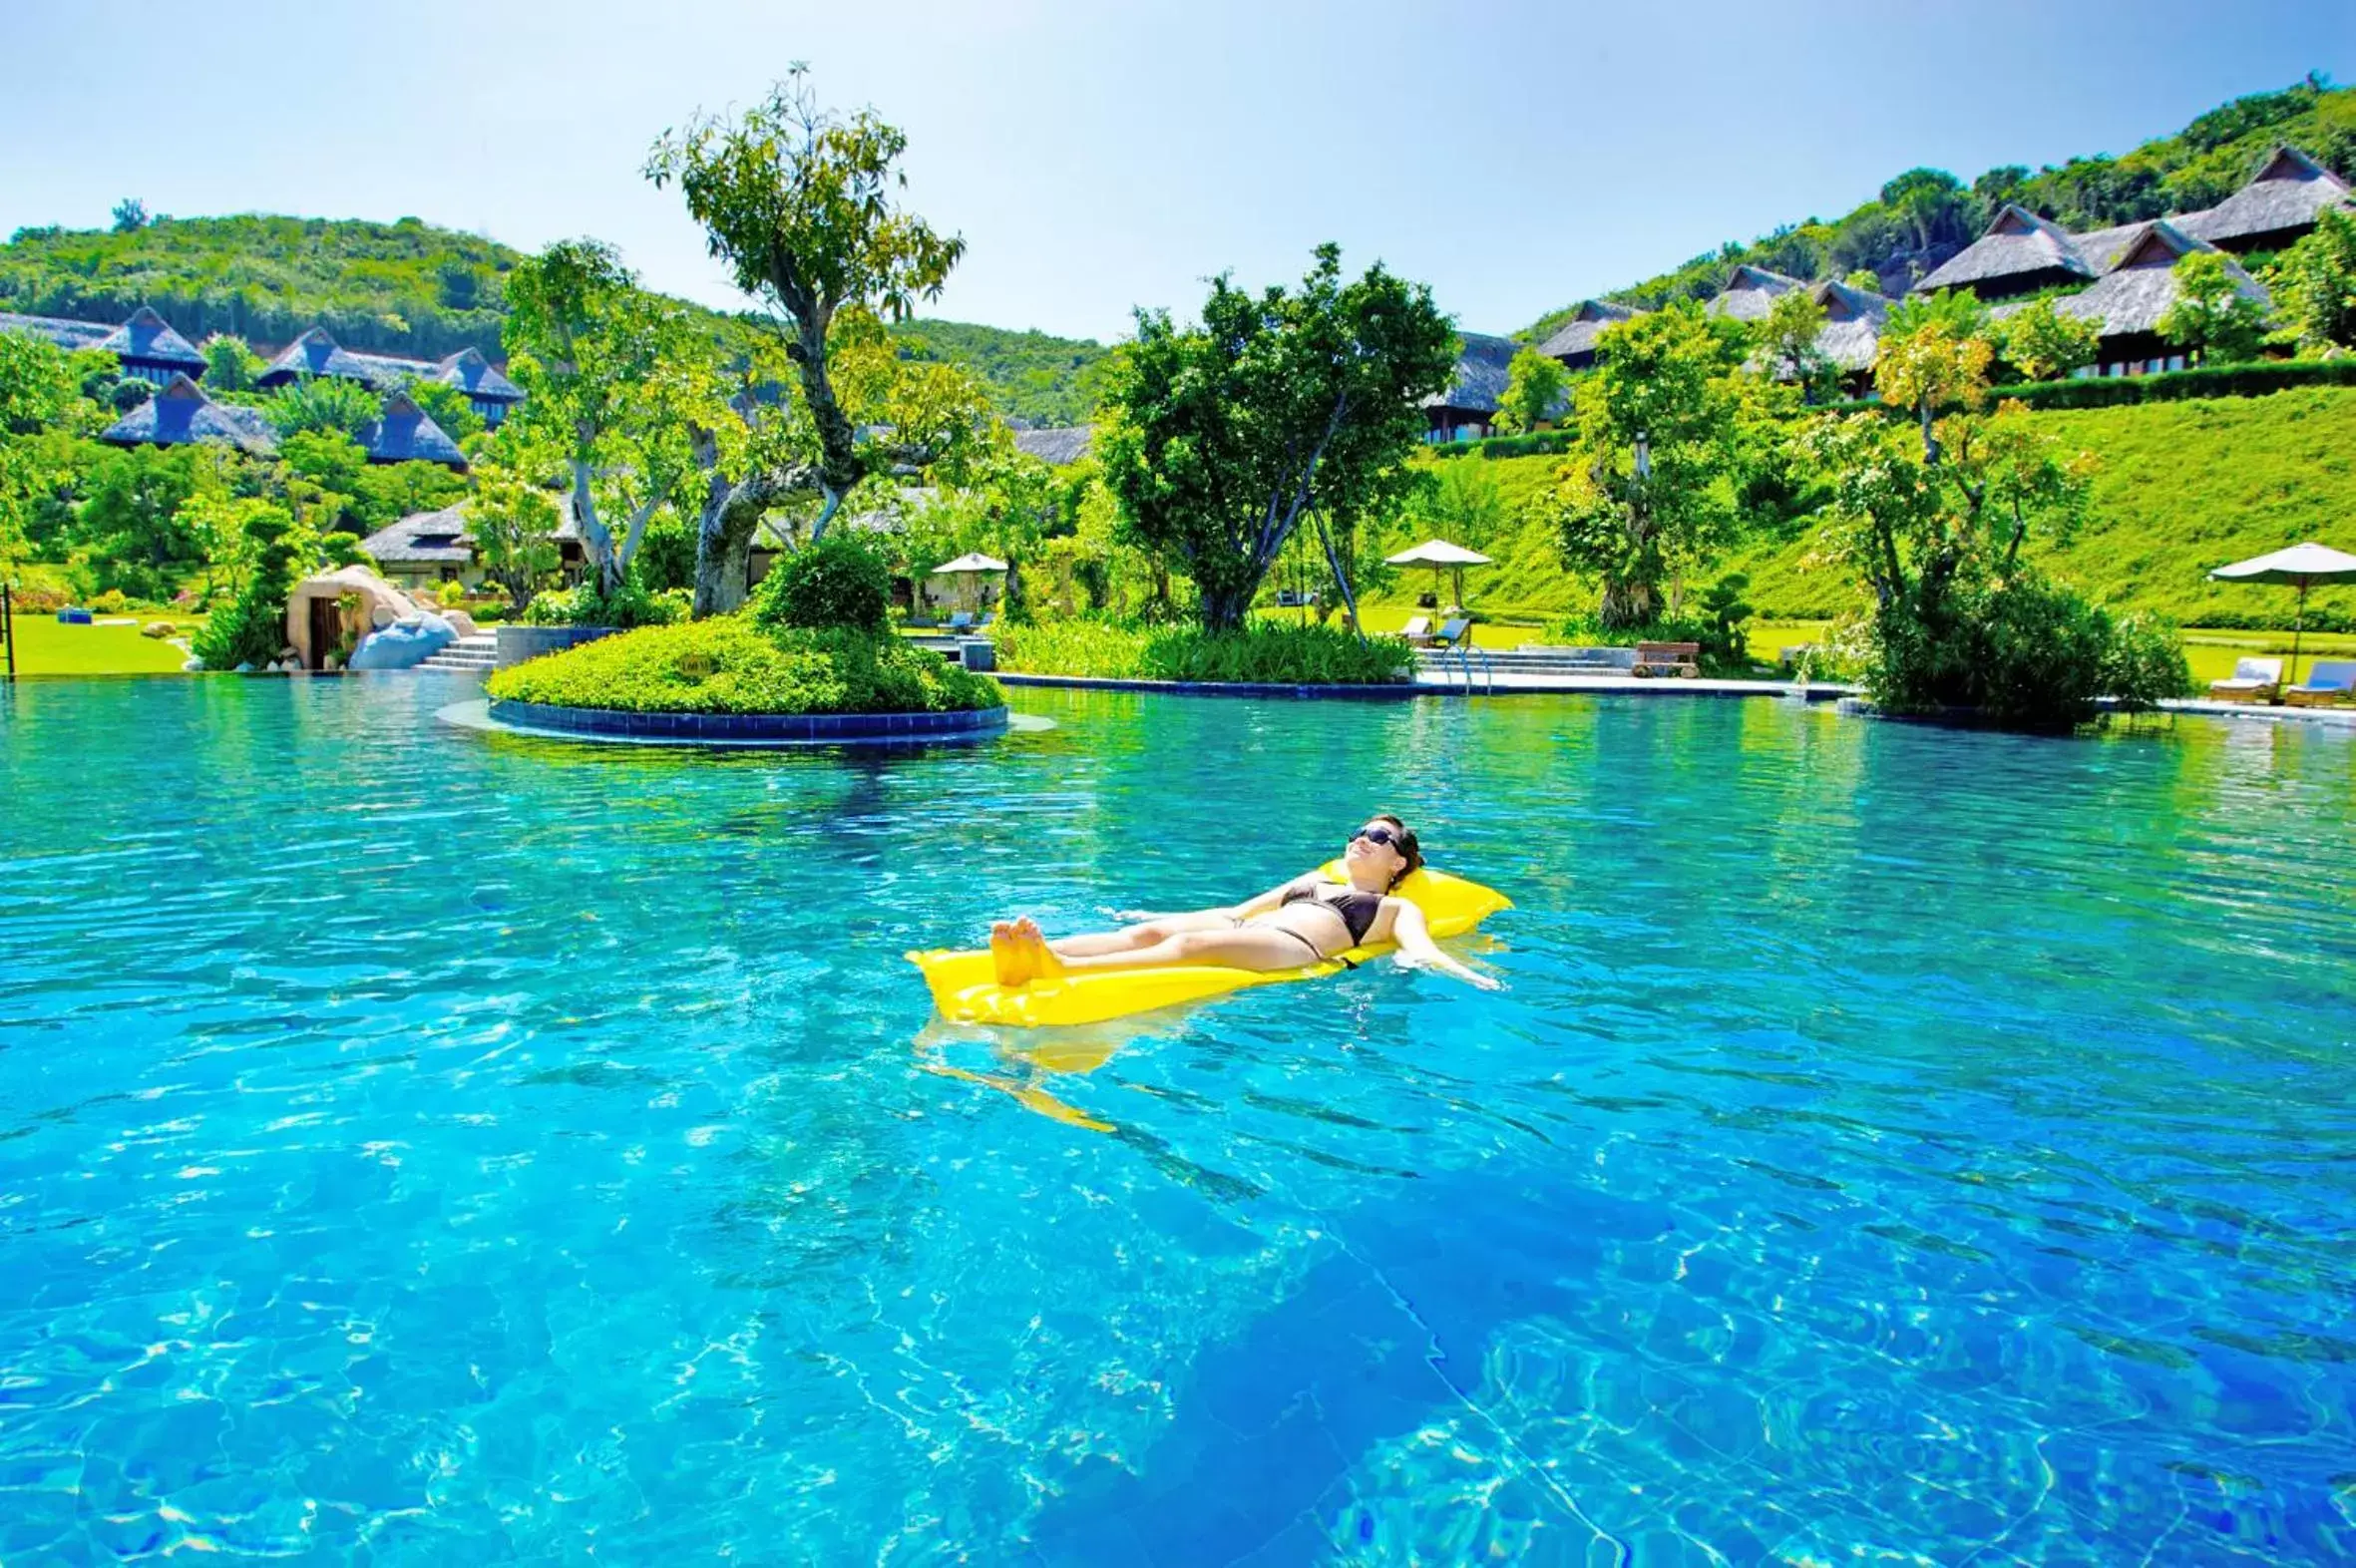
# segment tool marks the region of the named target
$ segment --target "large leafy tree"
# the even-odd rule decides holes
[[[1828,401],[1838,393],[1838,375],[1836,367],[1818,345],[1827,314],[1809,289],[1792,289],[1775,297],[1767,316],[1754,326],[1760,364],[1771,378],[1797,386],[1808,401]]]
[[[1104,475],[1140,542],[1195,581],[1202,622],[1212,630],[1240,627],[1263,578],[1298,528],[1315,516],[1344,528],[1393,505],[1411,482],[1405,463],[1423,439],[1422,400],[1444,389],[1453,370],[1455,335],[1424,285],[1407,283],[1376,264],[1356,280],[1344,280],[1338,246],[1326,244],[1296,292],[1274,285],[1255,295],[1216,277],[1197,328],[1180,328],[1165,311],[1139,311],[1137,335],[1111,376],[1112,413],[1098,440]],[[1330,561],[1347,596],[1347,572]]]
[[[2100,348],[2100,324],[2091,318],[2061,313],[2052,297],[2035,299],[2008,317],[2000,327],[2001,356],[2031,382],[2059,379],[2096,360]]]
[[[677,494],[694,468],[689,432],[716,402],[709,342],[677,305],[642,290],[612,248],[596,240],[560,241],[515,268],[507,279],[509,372],[528,395],[517,418],[527,423],[526,437],[559,452],[570,477],[576,520],[600,595],[619,591],[654,512]]]
[[[1971,291],[1940,290],[1930,295],[1912,297],[1891,308],[1880,339],[1875,371],[1876,390],[1884,404],[1909,411],[1915,419],[1927,462],[1937,463],[1939,455],[1938,413],[1954,403],[1975,409],[1984,404],[1995,347],[1988,337],[1988,314]]]
[[[1749,345],[1739,326],[1711,318],[1689,301],[1609,327],[1599,338],[1596,369],[1582,382],[1577,445],[1550,493],[1536,504],[1555,527],[1565,564],[1602,580],[1598,619],[1608,628],[1642,626],[1662,611],[1661,589],[1675,572],[1706,559],[1732,541],[1742,517],[1734,502],[1743,463],[1746,389],[1740,367]]]
[[[2320,212],[2315,229],[2285,252],[2271,276],[2273,288],[2287,325],[2295,331],[2302,348],[2356,348],[2356,212],[2337,204]]]
[[[735,418],[705,422],[696,433],[696,458],[705,487],[698,535],[697,613],[729,608],[742,598],[743,560],[762,514],[802,492],[816,491],[820,503],[810,537],[821,538],[848,496],[873,474],[934,463],[982,414],[980,393],[944,366],[912,367],[890,440],[861,440],[862,415],[877,413],[872,379],[865,399],[843,384],[845,336],[873,349],[873,321],[906,319],[920,299],[936,298],[966,245],[896,205],[906,135],[867,110],[844,115],[820,106],[800,64],[763,101],[736,117],[701,116],[657,141],[645,170],[657,188],[677,184],[714,256],[729,264],[735,283],[770,309],[750,324],[769,341],[749,359],[778,358],[801,393],[798,410],[784,411],[753,374],[731,404]],[[929,418],[944,399],[961,405],[955,418]]]
[[[2198,363],[2245,361],[2257,357],[2266,332],[2265,310],[2254,297],[2242,290],[2234,269],[2222,253],[2212,250],[2192,250],[2179,257],[2171,270],[2176,296],[2157,325],[2161,336],[2185,348]]]
[[[1561,362],[1526,346],[1518,350],[1509,363],[1507,385],[1501,398],[1496,423],[1498,429],[1507,433],[1533,431],[1542,423],[1555,417],[1566,398],[1569,374]]]
[[[62,420],[79,403],[76,371],[67,356],[52,344],[21,334],[0,332],[0,575],[6,572],[28,552],[28,519],[36,498],[55,482],[55,465],[46,459],[39,434]]]

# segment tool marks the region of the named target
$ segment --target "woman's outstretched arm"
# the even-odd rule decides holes
[[[1395,900],[1392,936],[1398,947],[1398,961],[1408,967],[1436,969],[1484,989],[1493,990],[1502,988],[1502,982],[1462,965],[1439,950],[1430,936],[1424,916],[1419,907],[1405,900]]]

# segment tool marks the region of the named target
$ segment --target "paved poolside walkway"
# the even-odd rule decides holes
[[[1595,675],[1499,674],[1492,681],[1476,680],[1471,695],[1590,694],[1627,694],[1657,697],[1802,697],[1809,702],[1828,701],[1855,694],[1855,688],[1816,681],[1802,689],[1795,681],[1653,678]],[[1182,695],[1293,696],[1342,699],[1390,699],[1467,694],[1463,676],[1420,672],[1414,680],[1378,686],[1329,686],[1264,683],[1173,682],[1032,674],[999,670],[991,675],[1004,685],[1161,692]]]
[[[2356,707],[2329,708],[2276,706],[2252,703],[2220,702],[2201,699],[2163,701],[2160,708],[2171,713],[2249,720],[2308,723],[2356,733]]]

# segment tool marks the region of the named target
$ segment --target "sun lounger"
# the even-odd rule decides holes
[[[1400,635],[1411,646],[1424,646],[1431,642],[1430,622],[1428,617],[1423,615],[1410,616],[1403,626]]]
[[[1426,645],[1442,649],[1459,647],[1469,640],[1470,616],[1448,618],[1438,630],[1430,635]]]
[[[1699,644],[1694,642],[1639,642],[1636,646],[1636,659],[1630,673],[1639,678],[1648,678],[1655,675],[1673,675],[1689,678],[1698,676]]]
[[[2312,665],[2306,682],[2284,688],[2283,695],[2286,703],[2293,706],[2332,706],[2356,704],[2356,660],[2323,660]]]
[[[2283,666],[2283,659],[2267,657],[2244,657],[2237,660],[2232,677],[2211,682],[2208,689],[2208,699],[2217,701],[2264,703],[2273,701],[2279,692]]]
[[[953,633],[971,630],[974,624],[974,615],[969,611],[961,610],[954,613],[946,625],[946,630]]]

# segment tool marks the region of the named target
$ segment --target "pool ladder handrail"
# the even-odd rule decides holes
[[[1443,651],[1439,660],[1444,671],[1447,666],[1448,651],[1452,651],[1463,674],[1465,694],[1471,694],[1473,687],[1473,659],[1477,656],[1479,661],[1484,694],[1494,694],[1494,678],[1493,665],[1486,652],[1474,645],[1469,629],[1454,649]]]

